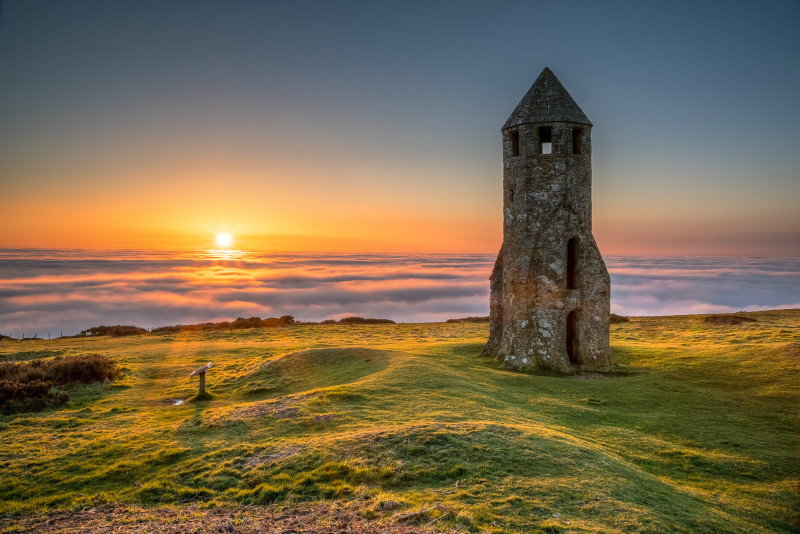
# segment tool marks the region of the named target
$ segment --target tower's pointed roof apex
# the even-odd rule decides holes
[[[541,73],[505,123],[502,129],[508,128],[527,123],[570,122],[592,125],[588,118],[549,68],[545,67]]]

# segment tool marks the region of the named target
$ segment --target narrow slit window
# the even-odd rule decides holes
[[[576,289],[576,271],[578,251],[578,241],[576,237],[569,240],[567,247],[567,289]]]
[[[572,131],[572,142],[573,154],[581,154],[582,150],[582,139],[583,131],[579,128],[574,128]]]
[[[552,153],[552,132],[551,127],[539,127],[540,153],[543,154],[548,154]]]
[[[520,151],[519,136],[519,132],[511,132],[510,135],[512,147],[512,156],[519,156]]]
[[[569,363],[574,366],[579,365],[578,345],[577,336],[577,330],[578,314],[577,310],[573,310],[567,315],[566,334],[566,347]]]

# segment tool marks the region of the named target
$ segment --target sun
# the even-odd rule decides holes
[[[223,248],[227,248],[231,246],[233,242],[233,238],[228,232],[223,232],[216,234],[215,241],[218,247]]]

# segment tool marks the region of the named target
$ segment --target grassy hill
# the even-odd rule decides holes
[[[56,355],[101,353],[117,361],[125,374],[111,384],[75,386],[67,390],[71,401],[58,409],[0,416],[0,525],[10,532],[27,516],[95,507],[110,502],[148,507],[206,509],[222,506],[285,504],[296,506],[317,500],[342,501],[360,517],[381,520],[428,510],[410,518],[434,528],[478,532],[789,532],[798,527],[800,424],[800,310],[747,313],[758,321],[732,325],[705,324],[701,316],[638,318],[611,327],[616,370],[608,377],[525,374],[498,368],[497,362],[479,356],[489,332],[486,323],[311,326],[219,332],[0,342],[0,358],[21,362]],[[211,360],[215,365],[208,374],[209,400],[192,400],[198,384],[188,373]]]

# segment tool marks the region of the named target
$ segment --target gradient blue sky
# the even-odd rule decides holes
[[[593,122],[594,229],[603,254],[667,254],[800,255],[800,104],[800,2],[364,2],[54,1],[3,1],[0,24],[0,246],[202,249],[216,230],[232,230],[240,246],[257,249],[361,251],[495,252],[501,244],[501,161],[499,129],[541,70],[549,65]]]

